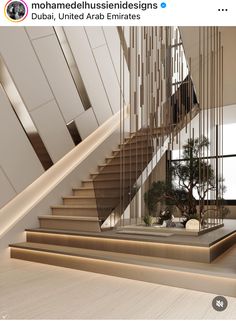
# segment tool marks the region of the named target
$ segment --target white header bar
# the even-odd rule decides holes
[[[165,26],[169,25],[188,26],[211,26],[215,25],[220,26],[234,26],[236,23],[236,0],[230,0],[151,0],[103,0],[99,1],[95,0],[37,0],[2,0],[0,4],[0,26],[99,26],[136,26],[140,25],[145,26]]]

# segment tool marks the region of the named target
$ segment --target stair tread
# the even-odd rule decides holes
[[[145,150],[152,150],[152,147],[131,147],[133,148],[121,149],[115,149],[111,152],[116,153],[127,151],[126,152],[130,150],[139,152],[136,154],[140,155],[142,153],[139,153],[141,150],[143,155],[143,150],[145,154]]]
[[[89,216],[90,217],[82,216],[78,216],[56,215],[42,215],[37,218],[42,219],[56,220],[57,219],[77,221],[92,221],[90,222],[97,221],[101,221],[97,218],[99,217],[95,217]]]
[[[25,230],[26,232],[30,232],[45,233],[61,234],[66,235],[66,234],[71,235],[72,235],[81,236],[79,235],[93,237],[93,235],[91,235],[91,232],[77,231],[61,229],[50,229],[42,228],[38,227],[40,228],[26,229]],[[94,236],[97,237],[96,233]],[[101,233],[100,231],[99,234]]]
[[[163,236],[156,236],[148,234],[144,235],[144,234],[140,235],[128,234],[123,233],[122,231],[111,229],[99,232],[92,232],[77,231],[61,229],[55,229],[35,228],[33,229],[27,229],[24,231],[28,232],[49,233],[61,235],[65,235],[84,236],[90,238],[98,238],[112,240],[134,241],[141,242],[145,242],[157,244],[162,243],[178,245],[189,245],[189,241],[185,242],[181,241],[181,242],[175,240],[171,242],[172,241],[167,242]],[[202,244],[197,244],[193,244],[193,246],[202,246]],[[208,245],[205,246],[208,247]]]
[[[120,188],[116,186],[111,186],[107,187],[101,187],[102,190],[108,190],[115,189],[120,190]],[[88,187],[90,188],[84,187],[80,187],[78,188],[74,188],[71,190],[82,190],[84,189],[89,190],[93,190],[94,192],[94,188]],[[99,187],[95,188],[98,189],[99,189]]]
[[[77,188],[75,187],[71,189],[73,190],[71,191],[76,190],[93,190],[93,188],[83,187],[79,187]]]
[[[145,135],[147,136],[134,136],[127,138],[124,139],[124,143],[127,144],[125,143],[136,142],[140,142],[150,140],[152,139],[152,136],[148,135],[150,136]]]
[[[98,167],[115,166],[119,166],[122,164],[118,163],[106,163],[104,164],[99,164]],[[124,165],[132,165],[129,161],[127,162],[121,163]],[[137,164],[142,164],[142,161],[137,161]],[[136,164],[136,160],[135,162],[132,163],[135,164]]]
[[[27,229],[24,231],[35,232],[33,231],[45,233],[63,234],[84,236],[92,238],[94,237],[98,238],[116,240],[130,241],[145,242],[157,244],[161,243],[161,244],[165,243],[167,245],[176,245],[185,246],[185,245],[189,246],[207,248],[214,246],[215,242],[215,238],[213,237],[209,240],[204,238],[200,240],[195,238],[194,240],[192,236],[185,236],[181,236],[181,240],[179,235],[174,234],[170,240],[166,241],[166,236],[148,235],[143,234],[141,235],[131,234],[127,234],[123,232],[117,228],[104,231],[100,232],[93,232],[85,233],[82,231],[73,231],[69,230],[57,229],[33,228],[35,229]],[[217,240],[216,244],[217,243],[221,240]]]
[[[144,156],[151,155],[152,153],[152,151],[151,151],[147,154],[142,153],[144,152],[139,152],[139,149],[138,152],[132,155],[131,156]],[[119,157],[120,158],[124,158],[124,157],[128,158],[130,157],[130,155],[122,156],[115,155],[115,156],[113,155],[111,155],[104,158],[115,158]],[[118,150],[114,152],[118,152],[121,150]]]
[[[106,157],[106,159],[110,161],[106,162],[109,164],[107,165],[117,165],[115,166],[119,165],[112,162],[115,160],[119,161],[122,160],[122,165],[125,159],[127,160],[126,164],[131,163],[136,163],[138,164],[145,163],[151,159],[153,155],[152,156],[152,153],[150,154],[141,155],[121,156],[117,156],[115,155],[111,157]],[[139,158],[136,158],[137,157]]]
[[[29,229],[25,229],[25,232],[33,233],[31,232],[38,233],[48,233],[61,235],[65,235],[82,236],[90,236],[91,232],[92,231],[81,231],[75,230],[77,231],[65,229],[61,229],[43,228],[39,227],[37,228]],[[100,232],[95,232],[98,233],[102,233]]]
[[[136,163],[136,159],[138,164],[138,161],[136,157],[137,157],[141,158],[139,160],[140,164],[144,159],[144,162],[147,158],[148,159],[152,157],[153,152],[148,153],[150,154],[142,154],[136,153],[138,154],[128,155],[124,156],[116,155],[106,157],[104,158],[111,160],[109,161],[116,160],[121,160],[123,161],[124,159],[129,160],[132,162],[135,162],[131,160],[135,158],[136,158],[135,161]],[[142,161],[141,159],[142,157]]]
[[[52,208],[67,209],[78,209],[76,208],[83,209],[97,209],[97,206],[93,205],[81,205],[77,204],[79,205],[55,205],[50,207]]]
[[[115,197],[108,197],[110,196],[102,197],[95,197],[94,195],[94,197],[87,195],[89,196],[64,196],[61,198],[66,199],[82,199],[80,200],[87,199],[95,200],[100,199],[115,199]],[[118,196],[117,198],[119,198]]]
[[[109,181],[107,182],[112,181],[120,181],[120,179],[116,179],[112,178],[106,179],[107,178],[103,179],[91,179],[83,180],[82,183],[91,182],[96,182],[100,181],[102,182],[106,181],[104,182]],[[124,178],[121,180],[130,180],[130,178]]]
[[[145,148],[141,149],[142,148],[137,148],[137,150],[138,151],[131,152],[131,155],[115,155],[116,159],[117,157],[121,158],[133,156],[139,155],[140,156],[149,155],[153,153],[152,148],[149,148],[148,151],[149,149],[148,153],[144,151],[147,150],[146,146]],[[122,150],[113,150],[113,154],[114,153],[122,152]],[[106,156],[106,158],[114,157],[114,154]],[[136,149],[132,149],[132,150],[136,150]],[[128,151],[130,150],[125,150]]]
[[[111,174],[119,174],[122,172],[118,171],[110,171],[104,172],[100,171],[102,172],[95,172],[90,174],[92,175],[96,175]],[[140,172],[140,170],[138,171],[134,170],[130,170],[126,169],[126,172],[133,173]]]
[[[145,141],[143,141],[145,140],[141,141],[137,142],[139,141],[126,142],[122,144],[120,144],[119,143],[118,148],[122,150],[125,149],[125,150],[130,149],[134,149],[147,148],[147,146],[148,144],[148,147],[152,147],[150,141],[150,140]]]
[[[235,272],[230,271],[226,271],[222,272],[217,266],[218,265],[212,266],[211,264],[207,264],[195,263],[187,261],[161,258],[157,257],[151,257],[136,255],[115,252],[99,250],[79,248],[73,247],[63,246],[48,244],[35,243],[31,242],[23,242],[21,243],[11,244],[10,247],[25,249],[58,254],[67,255],[78,257],[83,257],[89,259],[94,259],[119,263],[142,266],[145,267],[158,268],[166,270],[179,271],[185,271],[189,273],[193,273],[197,272],[199,275],[204,274],[202,275],[210,274],[208,275],[221,276],[228,277],[236,279]]]
[[[139,147],[134,145],[136,143],[132,143],[134,144],[132,145],[128,143],[126,143],[126,144],[121,147],[123,148],[113,149],[113,152],[119,152],[131,150],[143,150],[152,149],[152,146],[150,146],[144,145],[140,147],[139,145]]]

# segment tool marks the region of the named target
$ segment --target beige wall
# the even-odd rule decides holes
[[[66,126],[70,121],[74,120],[82,139],[84,139],[106,120],[120,109],[120,43],[116,27],[88,27],[64,28],[65,34],[80,73],[92,106],[85,111],[61,47],[53,27],[1,27],[0,32],[0,55],[23,102],[54,164],[74,147],[72,138]],[[1,114],[0,123],[0,186],[5,188],[0,195],[0,208],[35,179],[44,172],[40,162],[12,108],[9,99],[4,91],[0,89]],[[0,83],[1,81],[1,67],[0,69]],[[126,93],[128,99],[128,89]]]
[[[10,105],[5,93],[0,84],[0,189],[0,205],[4,205],[6,203],[30,183],[43,173],[43,169],[32,147],[15,114]]]
[[[235,60],[236,54],[236,27],[220,27],[219,30],[221,34],[222,39],[223,51],[224,61],[223,59],[224,79],[224,85],[223,89],[224,93],[224,106],[231,105],[236,103],[236,84],[235,80],[236,74],[236,64]],[[191,63],[192,77],[194,84],[197,96],[199,96],[199,27],[180,27],[181,36],[186,57],[187,61],[189,62],[191,57]],[[209,56],[210,48],[208,54]]]

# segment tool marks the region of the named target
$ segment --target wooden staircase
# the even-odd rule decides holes
[[[124,208],[128,205],[132,196],[132,190],[138,178],[153,157],[153,137],[157,137],[163,134],[163,129],[157,129],[150,135],[150,131],[140,131],[126,139],[110,156],[106,157],[104,163],[98,165],[97,172],[91,174],[89,179],[82,181],[81,187],[72,187],[72,196],[62,196],[63,204],[52,206],[52,214],[39,216],[40,228],[26,230],[26,242],[11,244],[11,257],[13,258],[71,268],[135,279],[165,284],[180,287],[204,290],[204,280],[201,286],[195,283],[195,271],[191,274],[185,275],[189,270],[188,265],[183,270],[183,261],[191,257],[194,250],[199,260],[199,248],[197,247],[187,255],[183,245],[170,245],[166,247],[165,243],[160,243],[149,238],[143,240],[128,237],[112,231],[102,231],[101,226],[110,214],[122,203]],[[218,292],[215,281],[219,278],[210,275],[206,276],[211,280],[212,292]],[[185,121],[175,126],[173,130],[177,132],[185,126]],[[199,112],[197,107],[191,111],[190,119]],[[207,252],[203,254],[204,260],[208,259]],[[164,133],[168,134],[171,129],[167,128]],[[227,295],[234,295],[231,290]],[[209,284],[205,290],[209,292]],[[226,287],[231,288],[230,282]]]
[[[39,216],[39,223],[41,229],[67,230],[93,232],[100,232],[102,224],[117,206],[123,198],[127,205],[128,199],[121,195],[121,190],[123,195],[127,196],[132,187],[152,157],[153,150],[151,138],[147,131],[141,131],[125,139],[123,144],[119,145],[118,149],[113,150],[111,155],[106,158],[104,163],[98,166],[97,172],[91,173],[90,178],[82,181],[81,187],[76,188],[72,188],[72,195],[62,197],[62,204],[51,206],[51,215],[43,215]]]

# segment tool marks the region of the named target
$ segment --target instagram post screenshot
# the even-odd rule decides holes
[[[0,4],[0,319],[18,321],[30,320],[125,321],[212,321],[236,321],[236,1],[184,0],[2,0]]]

